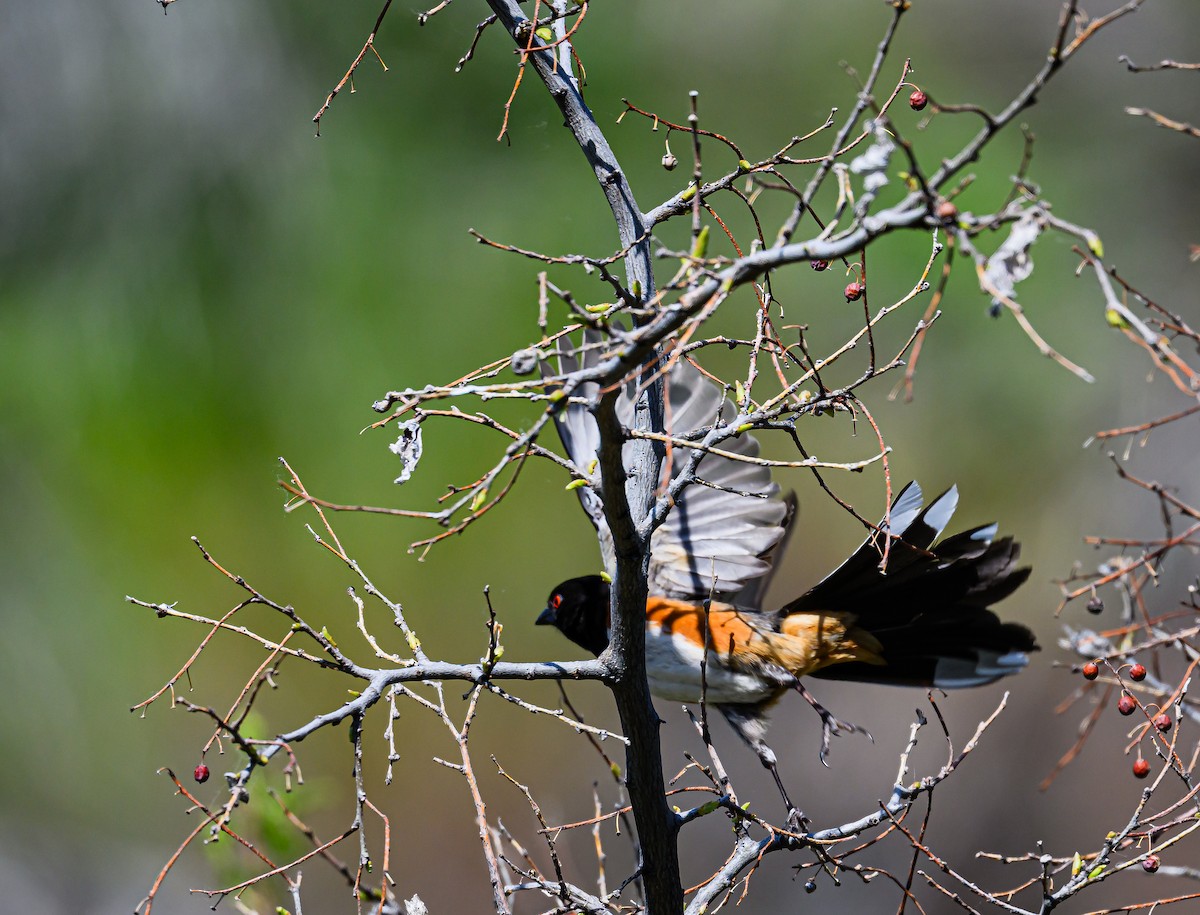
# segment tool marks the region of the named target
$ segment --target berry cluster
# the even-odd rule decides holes
[[[1123,690],[1116,704],[1118,713],[1124,716],[1130,716],[1140,707],[1137,699],[1129,692]],[[1174,720],[1168,712],[1162,710],[1150,720],[1154,728],[1165,734],[1173,728]],[[1151,765],[1147,760],[1139,756],[1133,764],[1132,769],[1134,776],[1139,779],[1147,778],[1151,771]],[[1098,678],[1100,671],[1099,661],[1088,661],[1079,670],[1086,680],[1093,681]],[[1129,666],[1128,673],[1129,678],[1136,682],[1144,681],[1148,674],[1146,667],[1138,661]],[[1156,863],[1152,871],[1144,862],[1143,866],[1150,872],[1157,869]],[[1145,861],[1158,860],[1152,856]]]

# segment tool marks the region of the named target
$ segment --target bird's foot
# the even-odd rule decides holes
[[[796,688],[819,715],[822,723],[822,736],[819,757],[822,764],[828,766],[827,759],[831,744],[832,737],[847,734],[858,733],[864,735],[873,742],[873,737],[865,728],[839,719],[831,713],[801,684],[797,684]]]
[[[811,825],[811,821],[799,810],[793,806],[789,805],[787,817],[787,826],[789,831],[799,833],[806,832]]]
[[[832,737],[845,734],[858,733],[864,735],[873,742],[873,737],[864,727],[840,720],[823,708],[817,708],[822,720],[822,737],[819,755],[821,763],[828,767],[827,757],[829,752]]]

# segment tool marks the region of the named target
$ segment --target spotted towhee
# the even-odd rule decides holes
[[[668,700],[714,704],[771,772],[791,813],[795,813],[777,773],[775,755],[764,741],[767,710],[790,689],[800,690],[822,716],[821,756],[824,761],[831,733],[857,729],[833,718],[807,691],[800,679],[807,676],[895,685],[959,688],[986,684],[1023,669],[1036,645],[1033,634],[1022,625],[1001,621],[988,607],[1015,591],[1031,570],[1016,567],[1020,547],[1009,537],[996,540],[996,524],[978,527],[938,541],[958,502],[954,487],[923,508],[922,490],[912,482],[896,498],[883,524],[837,569],[801,596],[774,610],[762,610],[762,598],[795,516],[793,498],[779,499],[767,466],[746,461],[758,454],[758,442],[744,434],[719,445],[723,454],[707,453],[695,468],[696,482],[687,487],[653,537],[647,609],[646,664],[651,691]],[[598,655],[608,646],[610,587],[603,576],[591,575],[566,580],[554,589],[536,623],[554,626],[579,646]],[[671,438],[692,441],[735,414],[732,403],[682,358],[667,375],[666,417]],[[559,413],[558,428],[571,462],[590,483],[598,484],[598,426],[585,402],[599,394],[593,383]],[[612,543],[596,485],[577,488],[584,508],[596,527],[609,576],[614,568]],[[559,350],[556,375],[587,367],[599,361],[605,341],[590,331],[579,349]],[[680,474],[692,453],[676,446],[663,476]],[[618,405],[618,416],[627,424],[632,417],[634,388],[629,382]],[[886,537],[889,541],[885,569],[881,569]]]

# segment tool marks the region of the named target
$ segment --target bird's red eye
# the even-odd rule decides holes
[[[558,593],[553,595],[551,602],[551,607],[556,610],[561,607],[562,601],[562,595]]]

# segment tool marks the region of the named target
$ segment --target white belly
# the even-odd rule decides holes
[[[700,703],[702,690],[701,669],[703,650],[681,637],[676,638],[664,633],[658,623],[648,622],[646,630],[646,653],[648,681],[652,693],[660,698],[689,703]],[[705,671],[704,680],[706,701],[715,704],[733,704],[754,703],[767,699],[777,691],[778,685],[759,675],[724,668],[710,652]]]

